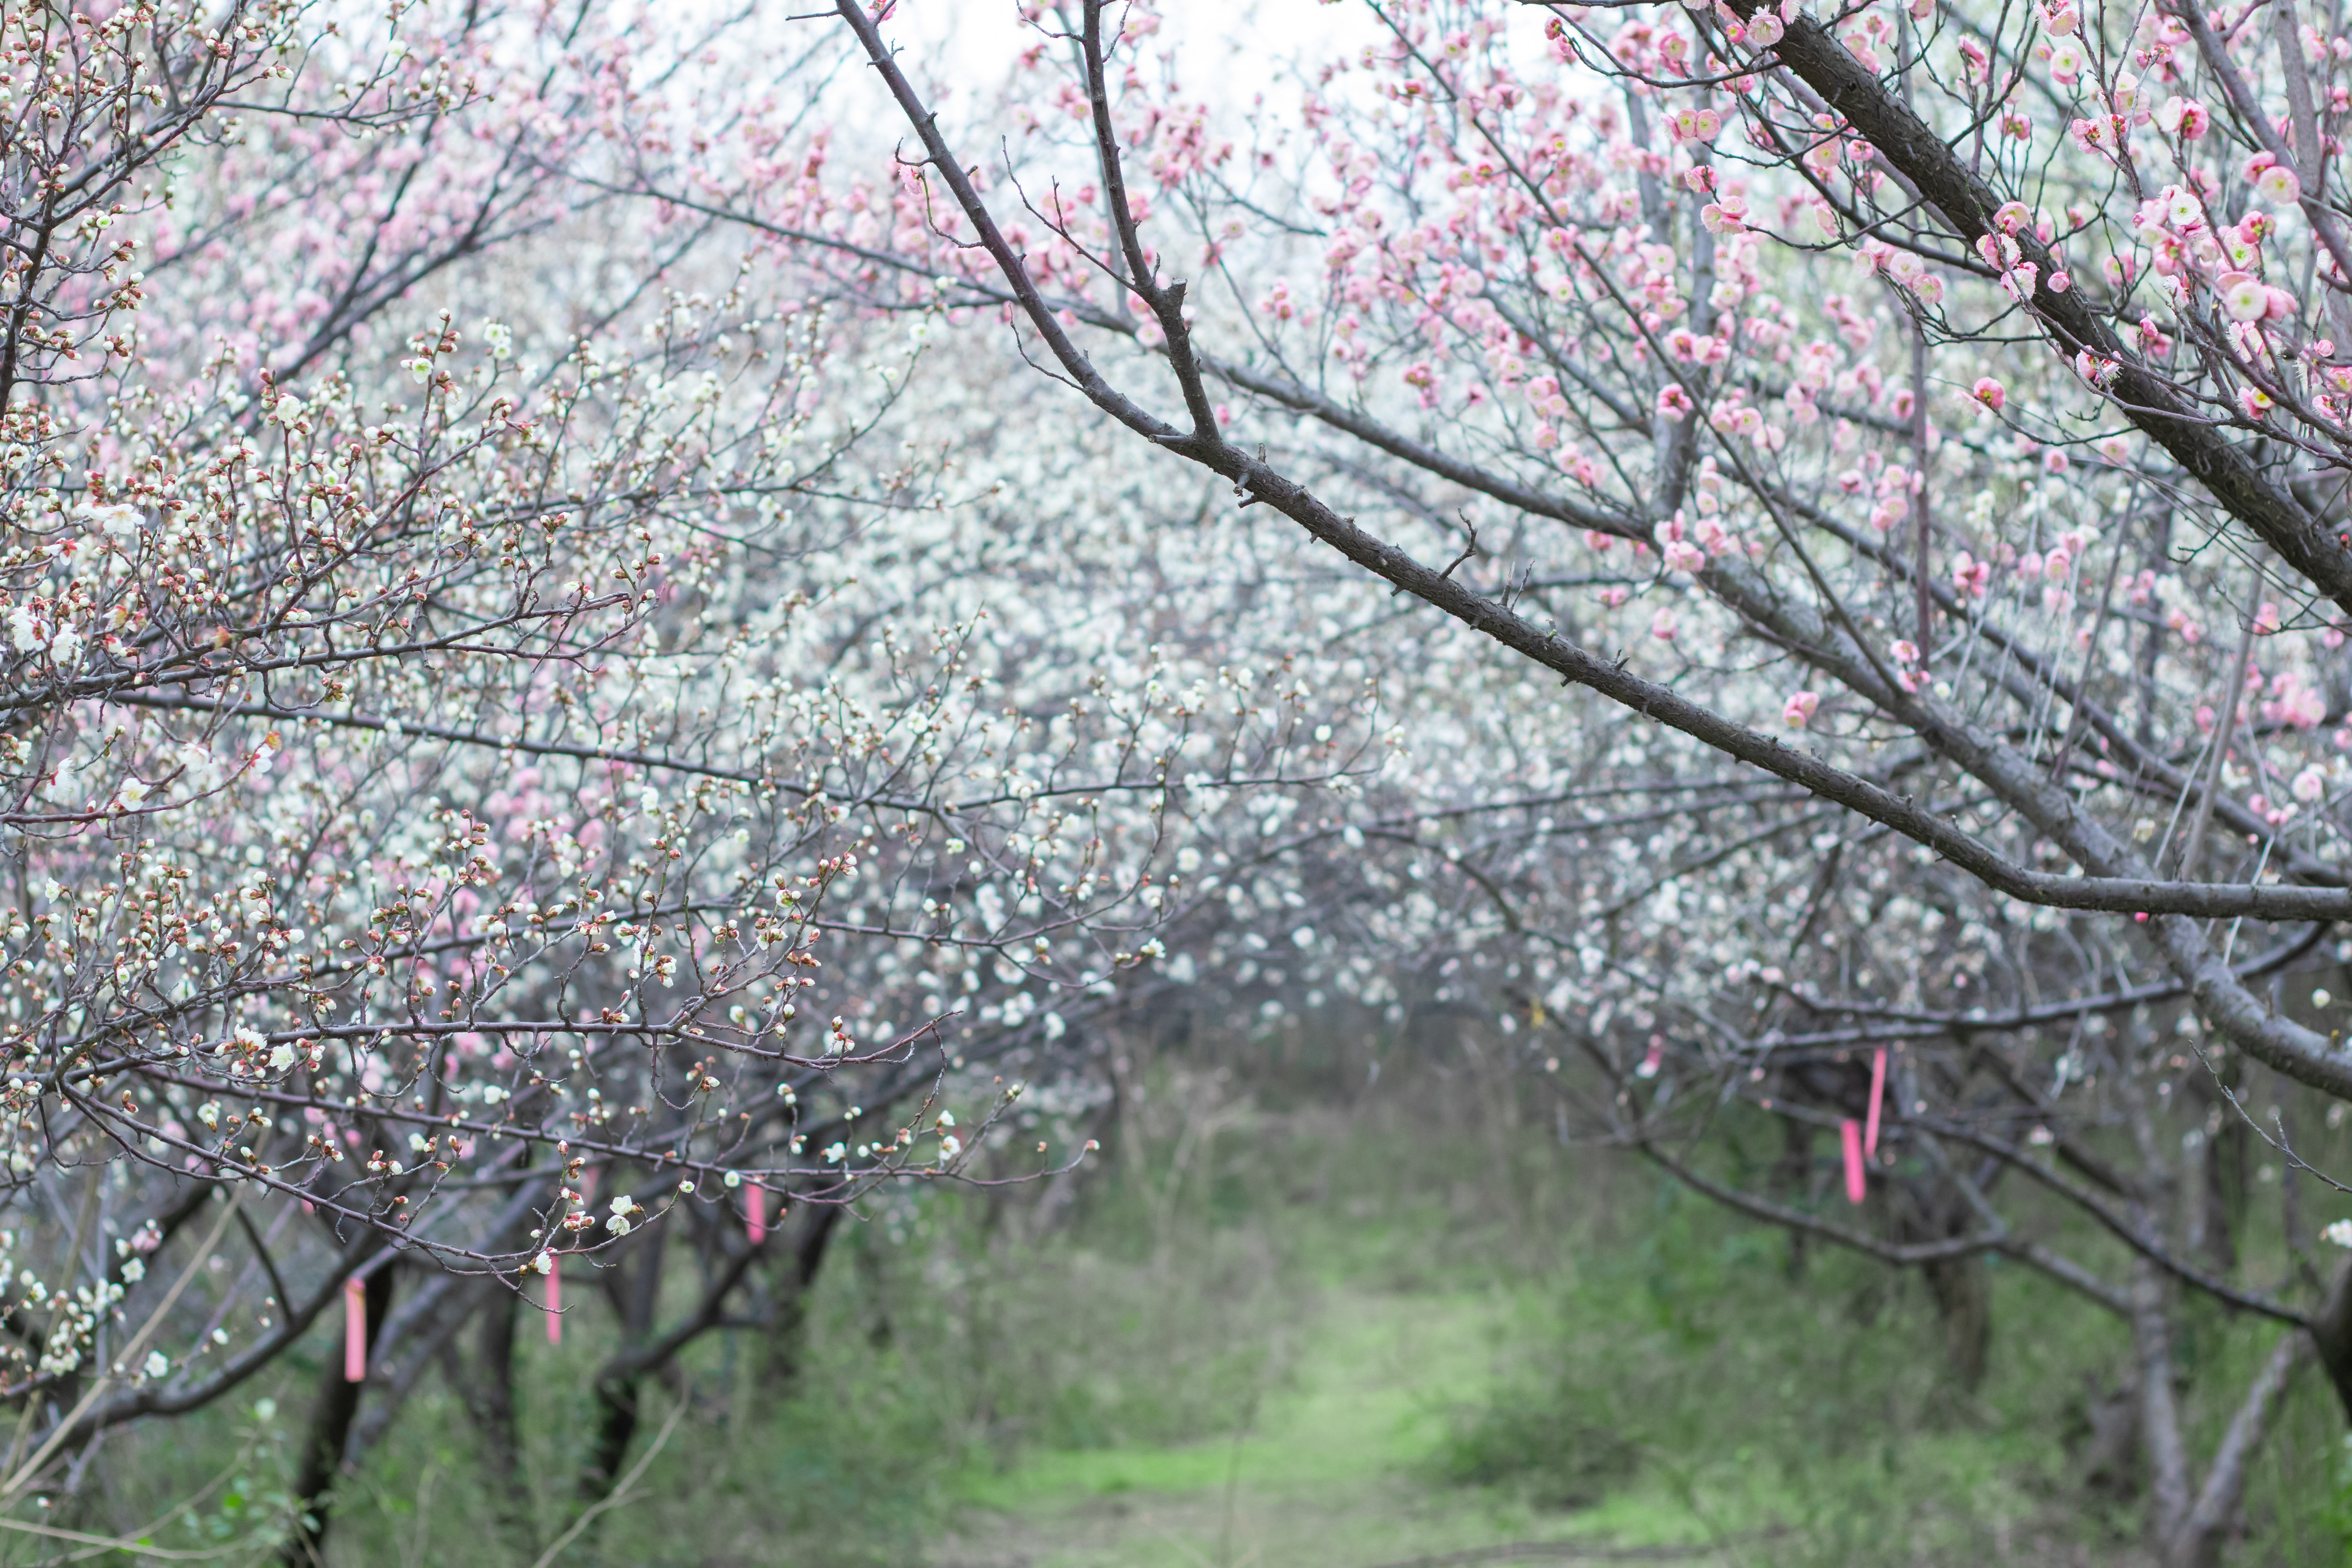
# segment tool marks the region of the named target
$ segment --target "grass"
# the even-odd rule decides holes
[[[1353,1225],[1319,1199],[1247,1217],[1297,1269],[1286,1289],[1304,1342],[1282,1384],[1218,1439],[984,1453],[950,1477],[947,1520],[929,1561],[945,1568],[1293,1563],[1302,1568],[1366,1568],[1526,1541],[1686,1550],[1688,1561],[1764,1564],[2137,1563],[2139,1503],[2087,1489],[2081,1472],[2084,1395],[2128,1357],[2123,1329],[2032,1273],[1994,1268],[1995,1352],[1983,1387],[1964,1393],[1943,1361],[1933,1304],[1916,1281],[1843,1254],[1818,1255],[1792,1279],[1785,1241],[1621,1167],[1600,1182],[1610,1196],[1547,1256],[1508,1264],[1493,1219],[1444,1212],[1427,1188]],[[2249,1502],[2250,1534],[2239,1560],[2287,1565],[2340,1562],[2347,1538],[2339,1416],[2314,1379],[2298,1389]],[[2198,1322],[2182,1347],[2200,1455],[2272,1331],[2214,1315]],[[1364,1150],[1345,1137],[1317,1152],[1303,1138],[1285,1149],[1291,1170],[1322,1162],[1338,1190],[1361,1193]]]
[[[2137,1563],[2138,1502],[2086,1490],[2081,1474],[2084,1395],[2126,1358],[2121,1328],[2032,1274],[1996,1268],[1991,1372],[1971,1395],[1947,1371],[1932,1302],[1916,1279],[1830,1251],[1792,1274],[1788,1246],[1622,1161],[1555,1146],[1416,1097],[1410,1123],[1305,1105],[1281,1115],[1199,1083],[1168,1084],[1117,1158],[1071,1187],[936,1194],[845,1231],[814,1300],[802,1378],[788,1397],[749,1397],[748,1348],[714,1335],[680,1369],[691,1408],[635,1495],[565,1552],[565,1564],[982,1568],[1376,1568],[1520,1542],[1673,1549],[1676,1562],[1764,1568]],[[435,1378],[346,1492],[330,1553],[335,1568],[415,1568],[531,1561],[500,1547],[457,1399]],[[272,1506],[316,1363],[251,1389],[245,1404],[121,1443],[88,1521],[154,1518],[153,1501],[237,1458],[236,1476],[162,1545],[236,1541]],[[2352,1471],[2333,1402],[2306,1376],[2258,1468],[2237,1563],[2296,1568],[2342,1562],[2352,1538]],[[610,1345],[594,1310],[577,1314],[560,1350],[527,1336],[520,1364],[538,1539],[562,1528],[584,1439],[585,1379]],[[2210,1313],[2182,1337],[2186,1410],[2201,1456],[2270,1339],[2264,1328]]]
[[[1693,1560],[1874,1562],[1870,1537],[1895,1531],[1906,1561],[1937,1531],[1931,1518],[1890,1521],[1883,1507],[1856,1508],[1853,1491],[1958,1499],[1968,1521],[2031,1518],[2037,1506],[2008,1479],[2048,1460],[2035,1439],[2018,1431],[1916,1432],[1892,1447],[1763,1446],[1800,1425],[1853,1415],[1837,1406],[1876,1365],[1792,1401],[1754,1363],[1787,1356],[1780,1321],[1760,1340],[1714,1334],[1622,1294],[1623,1279],[1598,1268],[1563,1300],[1542,1282],[1441,1296],[1325,1288],[1316,1300],[1308,1351],[1247,1426],[1216,1441],[1026,1453],[1010,1467],[971,1463],[950,1480],[950,1523],[931,1561],[961,1568],[1017,1563],[1056,1568],[1118,1564],[1283,1563],[1305,1568],[1349,1568],[1530,1541],[1694,1549]],[[1709,1404],[1702,1386],[1730,1377],[1738,1394]],[[1562,1335],[1562,1322],[1607,1323],[1593,1339]],[[1799,1364],[1787,1381],[1815,1383],[1822,1369]]]
[[[1029,1563],[1043,1568],[1120,1564],[1283,1563],[1336,1568],[1528,1540],[1611,1536],[1646,1543],[1690,1537],[1664,1518],[1636,1519],[1639,1502],[1607,1522],[1554,1515],[1503,1490],[1450,1488],[1439,1475],[1464,1415],[1494,1396],[1491,1346],[1517,1305],[1496,1292],[1431,1296],[1329,1289],[1316,1301],[1311,1349],[1294,1371],[1291,1386],[1270,1396],[1247,1426],[1226,1437],[1187,1444],[1033,1453],[1007,1469],[974,1465],[953,1477],[949,1526],[931,1560],[940,1564]]]
[[[1428,1462],[1449,1435],[1447,1396],[1483,1392],[1486,1373],[1480,1347],[1497,1310],[1495,1301],[1478,1297],[1423,1298],[1328,1292],[1313,1305],[1309,1349],[1286,1389],[1276,1391],[1233,1435],[1189,1444],[1044,1451],[1023,1456],[1011,1468],[968,1465],[950,1484],[955,1500],[1006,1511],[1052,1506],[1082,1498],[1140,1491],[1174,1492],[1223,1488],[1236,1472],[1258,1489],[1349,1483]]]

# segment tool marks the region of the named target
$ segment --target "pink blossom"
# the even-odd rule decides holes
[[[2294,205],[2301,200],[2302,191],[2299,179],[2294,171],[2284,164],[2274,163],[2260,173],[2254,180],[2254,189],[2263,199],[2280,206]]]
[[[1991,377],[1979,377],[1971,389],[1971,395],[1990,410],[1999,413],[2005,404],[2006,393],[2002,383]]]
[[[1805,729],[1818,710],[1820,703],[1819,694],[1811,690],[1798,690],[1790,695],[1784,705],[1781,717],[1786,726],[1792,729]]]
[[[2195,100],[2176,95],[2169,98],[2158,111],[2157,121],[2167,134],[2177,135],[2186,141],[2199,140],[2207,133],[2210,121],[2210,112]]]
[[[2070,122],[2069,138],[2079,151],[2088,153],[2101,151],[2106,128],[2102,121],[2084,118],[2078,118]]]

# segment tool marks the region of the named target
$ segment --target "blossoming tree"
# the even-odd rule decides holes
[[[876,431],[913,429],[937,297],[898,320],[844,310],[727,234],[614,192],[645,116],[730,90],[700,37],[649,59],[641,16],[232,6],[220,14],[144,5],[13,13],[3,24],[9,300],[1,363],[9,725],[0,742],[8,1265],[0,1393],[22,1411],[0,1478],[0,1509],[78,1481],[109,1431],[205,1408],[341,1311],[346,1353],[327,1369],[302,1446],[291,1555],[316,1553],[339,1470],[379,1436],[437,1349],[471,1323],[498,1367],[523,1308],[561,1324],[566,1273],[634,1279],[621,1352],[596,1377],[600,1418],[582,1489],[604,1496],[635,1431],[638,1386],[688,1342],[755,1308],[786,1328],[839,1208],[886,1184],[959,1180],[1021,1092],[991,1068],[1021,1050],[1033,1069],[1162,951],[1155,934],[1188,900],[1175,846],[1227,800],[1341,785],[1380,752],[1376,693],[1238,695],[1281,677],[1281,649],[1156,648],[1138,619],[1002,618],[1050,568],[1003,542],[1002,479],[1039,455],[1014,443],[984,479],[946,441],[883,449]],[[656,1317],[669,1237],[702,1254],[700,1295],[680,1320]],[[1062,1168],[1083,1151],[1043,1147],[1003,1174]]]
[[[1578,823],[1551,784],[1465,858],[1500,928],[1547,952],[1528,1017],[1561,1019],[1606,1075],[1595,1113],[1695,1182],[1759,1215],[1937,1271],[2003,1251],[2062,1279],[2131,1323],[2157,1535],[2183,1562],[2218,1553],[2255,1447],[2297,1362],[2315,1347],[2340,1391],[2352,1392],[2343,1271],[2278,1294],[2228,1277],[2201,1163],[2220,1136],[2262,1138],[2307,1183],[2290,1123],[2296,1096],[2352,1093],[2352,1058],[2323,1013],[2281,996],[2352,908],[2339,817],[2352,518],[2343,504],[2352,332],[2335,124],[2352,46],[2291,7],[1649,5],[1373,4],[1370,46],[1307,61],[1232,133],[1182,86],[1149,7],[1031,6],[1017,140],[985,160],[941,121],[884,6],[836,5],[907,126],[897,190],[855,231],[817,194],[709,181],[698,201],[821,252],[875,297],[941,274],[955,302],[995,308],[1034,360],[1162,462],[1192,464],[1509,658],[1617,708],[1620,739],[1549,770],[1632,799]],[[1869,1230],[1738,1185],[1693,1143],[1727,1104],[1837,1136],[1856,1201],[1891,1145],[1914,1211]],[[2200,1481],[2171,1402],[2173,1311],[2186,1289],[2288,1326]],[[2098,1221],[2117,1256],[2096,1268],[2028,1238],[1990,1194],[2003,1173]],[[1601,828],[1650,830],[1636,865],[1591,861]]]

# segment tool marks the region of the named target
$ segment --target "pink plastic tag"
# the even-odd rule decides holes
[[[767,1233],[765,1194],[763,1189],[755,1184],[746,1188],[746,1219],[748,1240],[752,1247],[763,1245]]]
[[[347,1382],[361,1383],[365,1381],[367,1360],[365,1284],[356,1277],[345,1279],[343,1289],[345,1318],[344,1352],[344,1375]]]
[[[548,1275],[545,1299],[547,1339],[551,1345],[560,1345],[562,1338],[562,1301],[560,1260],[555,1260]]]
[[[1864,1153],[1874,1159],[1880,1126],[1882,1104],[1886,1075],[1887,1051],[1883,1047],[1874,1051],[1871,1089],[1864,1142]]]
[[[1850,1202],[1858,1205],[1864,1201],[1865,1188],[1862,1131],[1860,1123],[1851,1118],[1840,1123],[1844,1163],[1846,1192]]]

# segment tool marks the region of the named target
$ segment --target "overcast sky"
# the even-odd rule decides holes
[[[1188,93],[1240,101],[1270,85],[1282,64],[1311,45],[1319,53],[1334,37],[1351,42],[1372,40],[1376,26],[1360,5],[1320,4],[1320,0],[1171,0],[1162,7],[1163,26],[1155,44],[1176,47],[1181,79]],[[1034,31],[1022,25],[1014,0],[904,0],[889,26],[912,55],[919,47],[930,74],[965,89],[984,88],[1001,79],[1015,56],[1037,39]]]

